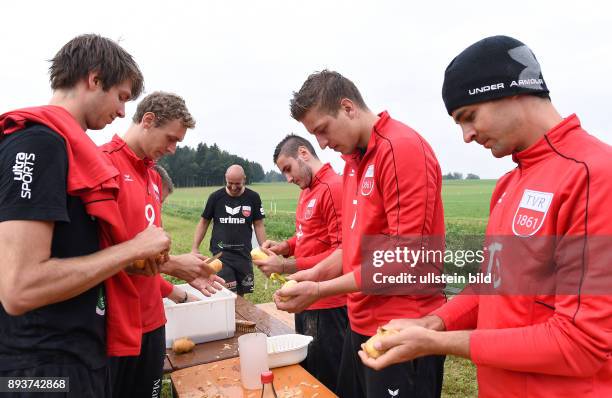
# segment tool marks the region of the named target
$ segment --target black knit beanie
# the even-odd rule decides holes
[[[523,43],[513,38],[505,36],[492,36],[479,41],[473,44],[460,53],[446,68],[442,92],[442,96],[449,115],[455,110],[463,106],[520,94],[548,93],[549,91],[543,79],[540,66],[533,52]]]

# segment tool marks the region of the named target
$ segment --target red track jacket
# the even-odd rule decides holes
[[[329,164],[325,164],[313,177],[309,187],[301,191],[296,212],[296,234],[288,241],[290,248],[290,254],[295,256],[298,270],[304,270],[312,267],[335,251],[341,244],[341,214],[342,192],[342,179],[332,168]],[[338,295],[319,300],[308,307],[309,310],[335,308],[346,305],[346,295]]]
[[[407,126],[391,118],[387,112],[383,112],[374,127],[365,153],[342,156],[345,160],[343,202],[343,273],[354,272],[357,284],[361,287],[361,240],[365,235],[418,236],[444,236],[444,222],[441,195],[441,170],[432,149],[419,134]],[[414,296],[388,296],[366,295],[360,292],[348,294],[348,314],[352,330],[363,335],[374,335],[378,327],[395,318],[420,317],[427,314],[442,305],[445,300],[443,294]]]
[[[470,340],[471,357],[478,368],[479,396],[484,397],[612,397],[612,302],[609,259],[610,247],[601,243],[612,236],[612,216],[610,202],[612,195],[612,148],[586,133],[581,127],[577,117],[573,114],[551,130],[533,146],[514,155],[518,167],[500,179],[492,196],[490,217],[487,229],[487,244],[498,245],[497,250],[484,261],[493,264],[491,272],[500,289],[511,285],[512,295],[460,295],[435,312],[444,320],[447,330],[475,329]],[[553,277],[538,280],[536,288],[550,283],[553,294],[538,294],[532,281],[548,269],[554,269]],[[531,294],[519,295],[521,287]]]
[[[139,159],[120,136],[115,135],[111,141],[100,147],[120,173],[117,179],[119,186],[118,201],[120,210],[126,225],[128,239],[132,238],[150,225],[161,226],[161,176],[152,168],[153,163],[150,159]],[[137,275],[128,275],[139,292],[142,324],[142,333],[147,333],[160,327],[166,322],[162,299],[162,288],[164,293],[168,291],[168,284],[171,292],[172,286],[159,275],[152,277]]]

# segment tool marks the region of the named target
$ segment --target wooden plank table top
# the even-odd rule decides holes
[[[259,398],[262,390],[247,390],[242,387],[240,379],[240,363],[239,358],[232,358],[212,363],[201,365],[173,372],[171,376],[174,388],[175,397],[180,398]],[[330,398],[338,397],[298,364],[289,366],[272,369],[274,376],[274,386],[279,398]]]
[[[171,366],[172,370],[178,370],[201,364],[205,364],[238,356],[238,337],[245,333],[236,331],[235,335],[231,338],[198,344],[195,346],[194,350],[188,353],[177,355],[170,349],[166,350],[167,358]],[[294,332],[288,325],[255,306],[242,297],[238,295],[235,304],[236,319],[252,321],[256,323],[256,331],[264,333],[269,336],[275,336]]]

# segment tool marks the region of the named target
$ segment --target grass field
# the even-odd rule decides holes
[[[494,180],[464,180],[462,181],[445,181],[443,185],[443,198],[447,236],[447,247],[452,248],[465,248],[466,237],[478,237],[484,233],[488,216],[489,202],[494,186]],[[173,242],[173,253],[177,254],[190,251],[195,227],[199,219],[208,195],[219,187],[177,189],[164,205],[164,228],[171,234]],[[274,239],[285,239],[294,233],[294,213],[300,189],[293,184],[281,183],[269,184],[254,184],[249,187],[260,194],[266,213],[265,225],[268,237]],[[449,356],[446,361],[443,397],[477,397],[477,392],[475,367],[469,361]],[[253,303],[270,302],[274,289],[264,290],[264,276],[256,268],[255,273],[255,292],[245,297]],[[209,255],[208,244],[210,237],[210,229],[201,246],[202,252]],[[477,244],[471,239],[474,249],[478,249]]]
[[[442,195],[445,209],[445,217],[447,221],[466,224],[474,224],[484,227],[488,216],[489,206],[489,200],[494,187],[495,180],[463,180],[459,181],[449,180],[444,182]],[[258,192],[268,213],[273,212],[275,206],[277,213],[294,213],[300,188],[292,184],[282,183],[251,184],[248,187]],[[209,194],[221,187],[199,187],[195,188],[184,188],[178,189],[168,198],[166,207],[183,207],[196,208],[201,212]]]

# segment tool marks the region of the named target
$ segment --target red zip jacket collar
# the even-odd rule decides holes
[[[136,170],[139,170],[142,174],[147,176],[147,195],[152,195],[149,189],[150,183],[148,170],[153,168],[155,162],[147,157],[143,158],[138,157],[125,141],[119,136],[115,134],[110,142],[103,146],[106,152],[121,151],[125,154],[125,158],[129,161]]]
[[[115,177],[119,174],[116,168],[106,159],[70,113],[62,107],[48,105],[22,109],[8,112],[0,116],[0,132],[4,135],[20,131],[29,123],[37,123],[45,125],[62,136],[65,140],[68,162],[67,193],[74,196],[79,196],[85,205],[86,212],[97,219],[100,231],[100,247],[104,248],[127,240],[124,222],[119,211],[116,199],[118,187]],[[139,301],[138,294],[127,274],[122,270],[104,282],[108,303],[106,315],[107,335],[107,353],[117,355],[139,355],[141,342]]]
[[[580,127],[580,122],[574,113],[555,126],[533,145],[522,151],[513,153],[512,158],[524,172],[533,166],[539,164],[548,157],[555,155],[555,151],[551,146],[555,147],[561,144],[569,134],[575,133],[576,129]]]
[[[111,151],[118,150],[122,150],[126,152],[127,157],[134,166],[135,167],[142,167],[146,169],[152,168],[154,166],[155,162],[147,157],[143,158],[138,157],[134,152],[127,144],[124,139],[119,136],[120,135],[115,134],[112,139],[108,144],[107,150]]]
[[[330,163],[325,163],[313,177],[309,186],[308,189],[313,190],[318,186],[320,185],[322,181],[332,174],[335,174],[335,172],[331,167]]]
[[[371,153],[376,147],[378,139],[378,135],[385,136],[385,127],[390,119],[390,114],[386,111],[384,111],[378,114],[379,118],[373,127],[365,152],[361,152],[359,148],[353,153],[348,155],[344,155],[340,156],[347,162],[350,162],[356,165],[360,163],[362,159],[370,155]]]

